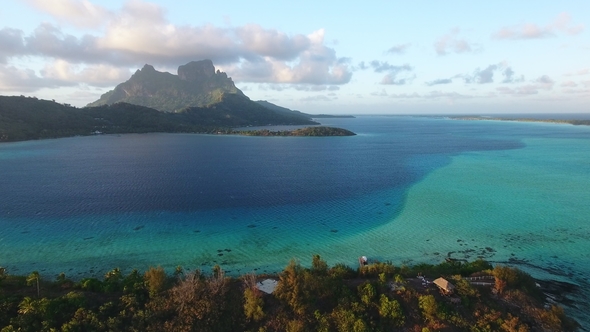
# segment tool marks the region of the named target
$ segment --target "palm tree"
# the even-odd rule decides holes
[[[175,269],[174,274],[175,277],[179,278],[184,274],[184,270],[183,270],[182,266],[178,265]]]
[[[21,302],[19,305],[18,313],[24,315],[30,313],[32,313],[36,311],[36,304],[35,300],[34,300],[29,297],[25,297]]]
[[[37,294],[39,298],[40,296],[40,276],[38,271],[33,271],[27,278],[27,285],[33,285],[36,281],[37,289]]]

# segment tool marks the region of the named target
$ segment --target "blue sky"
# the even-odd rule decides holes
[[[211,59],[217,68],[228,73],[238,87],[254,100],[262,99],[290,108],[312,113],[341,113],[364,114],[389,113],[557,113],[590,112],[590,31],[590,1],[411,1],[332,2],[328,1],[232,1],[216,2],[192,1],[4,0],[0,15],[0,94],[36,96],[82,107],[129,77],[147,62],[157,69],[175,74],[178,66],[193,60]]]

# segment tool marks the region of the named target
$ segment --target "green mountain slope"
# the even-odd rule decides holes
[[[292,110],[269,102],[264,100],[257,100],[256,103],[269,109],[282,114],[296,114],[311,119],[312,115],[304,113],[296,110]]]

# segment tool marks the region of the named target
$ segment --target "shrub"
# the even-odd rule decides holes
[[[345,279],[350,279],[355,277],[356,273],[356,271],[350,267],[344,264],[340,263],[335,265],[330,269],[328,271],[328,275],[334,278]]]
[[[79,287],[84,290],[94,292],[102,292],[103,288],[103,283],[99,280],[95,278],[83,278],[79,283]]]
[[[163,290],[166,282],[167,278],[166,274],[162,267],[158,266],[157,268],[150,267],[148,271],[145,272],[144,277],[145,282],[149,291],[151,297],[155,296]]]

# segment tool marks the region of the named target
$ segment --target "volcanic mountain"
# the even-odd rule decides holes
[[[142,69],[135,72],[129,80],[118,85],[112,90],[102,95],[100,99],[87,106],[93,106],[108,105],[121,102],[144,106],[166,112],[176,112],[189,107],[202,107],[221,102],[225,94],[230,94],[238,96],[246,102],[250,100],[235,85],[231,78],[225,73],[216,70],[211,60],[192,61],[178,67],[177,76],[167,72],[156,71],[153,66],[146,64]]]

